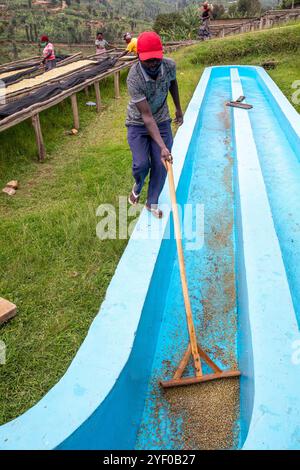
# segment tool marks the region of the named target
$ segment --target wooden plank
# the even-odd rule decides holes
[[[237,102],[236,102],[231,101],[226,103],[226,106],[239,108],[249,110],[253,108],[253,106],[249,104]]]
[[[100,88],[100,84],[98,80],[97,82],[94,83],[95,92],[96,96],[96,109],[97,113],[100,113],[102,105],[101,96]]]
[[[36,139],[38,150],[38,155],[39,161],[43,161],[45,158],[46,153],[45,150],[43,139],[40,122],[39,115],[39,113],[38,113],[32,116],[32,123],[35,131]]]
[[[173,377],[173,379],[180,379],[188,363],[191,356],[191,346],[189,342],[188,348],[187,348],[183,357]]]
[[[199,354],[202,359],[211,367],[214,372],[219,373],[223,371],[216,365],[214,361],[211,360],[211,359],[199,345],[198,346]]]
[[[57,63],[57,67],[60,67],[69,64],[69,63],[77,61],[82,59],[83,57],[83,56],[82,52],[77,52],[79,53],[74,54],[69,57],[66,58],[62,60]]]
[[[14,68],[15,65],[19,65],[23,63],[28,63],[32,61],[36,61],[40,59],[40,56],[36,56],[29,58],[25,59],[21,59],[16,61],[5,63],[0,65],[0,70],[10,68]]]
[[[196,384],[214,380],[218,380],[224,378],[229,378],[238,377],[242,374],[238,371],[234,370],[230,370],[228,371],[224,371],[220,373],[207,374],[199,377],[186,377],[178,379],[172,379],[168,381],[161,381],[160,383],[163,388],[169,388],[177,386],[182,386]]]
[[[115,99],[120,99],[120,71],[118,71],[114,73],[114,81],[115,95]]]
[[[87,58],[90,59],[99,59],[100,61],[102,53],[101,54],[93,53],[95,54],[88,55]],[[109,55],[114,52],[116,52],[116,49],[114,48],[110,48],[112,49],[108,49],[107,48],[106,53],[103,54],[103,58],[106,58],[108,54]]]
[[[71,96],[72,110],[73,111],[74,127],[75,129],[79,130],[79,117],[78,108],[77,97],[76,93]]]
[[[15,316],[17,312],[17,306],[3,298],[0,297],[0,324],[1,324],[7,321],[11,318]]]

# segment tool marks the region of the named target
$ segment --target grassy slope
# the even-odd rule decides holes
[[[7,364],[0,367],[0,423],[10,420],[36,402],[64,373],[82,342],[97,311],[127,241],[98,241],[95,231],[97,222],[95,211],[101,202],[117,204],[119,195],[126,195],[131,184],[131,158],[127,143],[124,122],[127,100],[125,79],[123,75],[121,99],[117,102],[113,99],[113,83],[108,79],[102,91],[103,99],[108,108],[100,115],[85,106],[86,96],[80,96],[81,131],[77,137],[65,136],[65,130],[70,128],[72,120],[70,104],[66,102],[43,113],[41,117],[48,157],[43,165],[36,163],[36,151],[32,129],[29,123],[23,123],[12,129],[0,134],[0,189],[9,179],[19,179],[21,188],[13,199],[0,194],[1,229],[0,234],[0,295],[16,303],[18,307],[18,316],[0,329],[0,339],[7,343]],[[227,62],[259,64],[263,60],[273,58],[280,63],[270,74],[290,99],[292,94],[291,83],[299,78],[300,60],[290,42],[299,41],[300,27],[281,28],[281,35],[289,34],[289,42],[274,43],[276,30],[243,37],[212,41],[174,53],[178,66],[178,75],[184,109],[188,104],[205,64]],[[263,35],[266,45],[260,50],[254,47]],[[244,42],[254,41],[245,54]],[[242,55],[237,55],[237,45]]]

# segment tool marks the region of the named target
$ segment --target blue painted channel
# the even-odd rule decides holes
[[[0,449],[181,449],[208,448],[211,440],[215,448],[300,449],[300,394],[299,363],[291,358],[300,338],[300,127],[299,116],[265,72],[257,67],[225,66],[206,69],[187,110],[184,125],[176,135],[173,152],[178,201],[183,208],[184,247],[189,288],[197,335],[202,346],[222,369],[239,367],[242,377],[190,388],[185,387],[169,394],[160,388],[158,380],[171,378],[187,346],[188,340],[167,183],[161,195],[161,203],[165,205],[165,218],[161,221],[154,220],[146,211],[142,213],[109,287],[105,300],[85,340],[65,375],[35,406],[18,418],[0,428]],[[241,113],[224,105],[240,87],[254,109]],[[225,424],[220,415],[210,416],[223,406],[231,419]],[[155,238],[143,238],[150,226],[154,230]],[[207,403],[214,403],[214,410],[206,409]],[[190,428],[196,428],[198,436],[193,435]],[[186,373],[193,373],[190,363]],[[184,230],[192,226],[192,234]]]
[[[227,71],[219,70],[209,84],[190,144],[177,194],[180,205],[189,204],[193,209],[193,226],[196,231],[196,209],[198,205],[198,234],[202,232],[201,208],[204,216],[204,240],[199,240],[199,246],[190,246],[191,242],[185,236],[184,245],[188,282],[197,335],[202,345],[221,368],[233,367],[236,362],[237,317],[235,291],[234,254],[233,187],[232,189],[233,157],[230,126],[230,112],[224,105],[230,94],[230,79]],[[179,363],[188,343],[177,255],[173,263],[161,324],[141,426],[136,446],[141,449],[159,449],[194,448],[197,444],[192,436],[186,437],[185,424],[187,420],[188,406],[181,406],[181,411],[176,413],[171,409],[175,406],[168,401],[168,392],[163,392],[158,383],[159,379],[171,378],[172,374]],[[178,396],[187,403],[190,399],[190,391],[181,389]],[[194,400],[199,400],[200,388],[193,391]],[[202,432],[208,432],[202,421]],[[204,364],[204,373],[209,371]],[[193,373],[190,367],[189,374]]]
[[[289,122],[284,117],[281,110],[276,105],[263,81],[253,72],[241,74],[241,82],[249,103],[253,104],[255,111],[249,114],[262,170],[277,233],[281,248],[298,322],[300,325],[300,183],[300,164],[299,141],[291,130]]]

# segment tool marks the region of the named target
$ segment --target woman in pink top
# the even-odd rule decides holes
[[[109,43],[104,39],[104,36],[102,32],[98,32],[96,38],[95,43],[96,49],[96,53],[97,55],[102,54],[104,54],[109,47]]]
[[[42,63],[45,67],[45,71],[48,71],[56,67],[56,60],[55,55],[54,48],[53,44],[49,42],[49,40],[48,36],[44,35],[41,38],[41,46],[44,47],[43,52],[43,58]]]

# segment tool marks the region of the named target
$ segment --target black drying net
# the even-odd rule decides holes
[[[54,83],[43,86],[25,96],[0,107],[0,119],[3,119],[37,103],[41,103],[83,82],[90,78],[106,72],[110,68],[114,66],[118,59],[109,57],[103,60],[99,64],[91,66],[88,70],[79,70],[78,73],[74,73],[71,77],[64,78]]]

